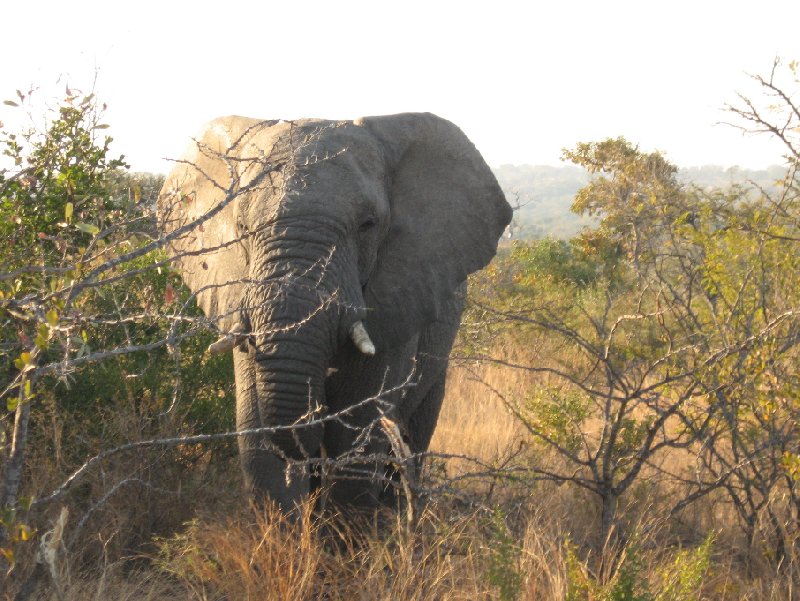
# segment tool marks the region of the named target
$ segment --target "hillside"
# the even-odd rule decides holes
[[[573,214],[570,209],[575,193],[589,181],[588,172],[573,165],[554,166],[532,165],[503,165],[493,170],[510,203],[517,208],[510,230],[510,237],[517,239],[533,239],[549,236],[564,239],[574,236],[583,226],[591,224],[591,219]],[[726,187],[736,183],[753,182],[759,186],[768,187],[785,174],[785,168],[774,166],[760,170],[748,170],[736,166],[728,168],[714,165],[682,168],[678,175],[682,181],[693,183],[701,188]]]

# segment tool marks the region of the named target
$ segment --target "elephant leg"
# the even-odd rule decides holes
[[[444,314],[443,318],[433,323],[420,334],[417,361],[420,372],[420,385],[405,401],[399,412],[405,428],[410,449],[415,454],[424,453],[429,447],[444,399],[449,357],[460,323],[460,317],[463,311],[466,293],[466,285],[462,285],[455,292],[449,302],[451,307]],[[423,459],[416,459],[412,472],[417,476],[421,473]]]
[[[379,416],[375,410],[364,409],[353,413],[347,420],[346,424],[334,422],[327,424],[325,432],[325,446],[331,453],[330,457],[338,457],[339,465],[329,473],[331,478],[325,482],[332,502],[340,507],[347,506],[370,508],[379,505],[385,469],[383,461],[358,459],[362,456],[385,456],[389,454],[389,444],[375,424]]]
[[[404,420],[404,425],[400,425],[400,429],[403,440],[412,454],[424,453],[428,449],[443,401],[445,389],[445,373],[443,373],[427,388],[421,400],[416,401],[416,410]],[[380,501],[383,505],[392,506],[397,506],[402,503],[403,495],[398,493],[403,490],[402,476],[394,464],[385,465],[384,484],[380,492]],[[412,489],[416,487],[424,463],[422,458],[418,457],[406,464],[404,468],[405,476],[410,482]]]
[[[447,360],[428,356],[423,359],[417,359],[417,365],[421,368],[420,379],[415,386],[386,397],[383,409],[385,415],[396,422],[403,440],[413,454],[426,451],[432,437],[444,397]],[[338,470],[338,474],[329,484],[331,488],[331,497],[336,503],[372,507],[381,505],[394,506],[398,501],[398,491],[402,490],[400,475],[391,459],[379,459],[371,461],[352,462]],[[330,423],[326,429],[326,447],[332,448],[339,457],[356,448],[363,455],[373,455],[387,458],[394,453],[383,428],[375,423],[381,414],[375,406],[367,406],[353,412],[347,424]],[[422,465],[422,460],[416,460],[406,465],[406,473],[413,487]],[[363,427],[371,427],[370,435],[366,436]],[[387,406],[394,408],[387,412]]]
[[[428,448],[439,416],[445,392],[446,370],[430,388],[408,421],[408,427],[409,445],[413,453],[425,452]]]
[[[340,354],[334,366],[337,370],[328,380],[326,389],[330,413],[344,412],[341,419],[329,422],[325,430],[325,448],[331,458],[339,458],[342,464],[332,471],[329,485],[331,498],[336,504],[371,508],[381,504],[382,490],[386,485],[386,457],[390,455],[391,447],[379,421],[382,415],[403,425],[402,419],[397,413],[397,408],[407,394],[413,394],[414,386],[403,386],[407,379],[416,379],[414,358],[417,347],[416,337],[394,352],[382,353],[374,357],[367,357],[353,349]],[[365,398],[373,401],[357,407]],[[367,460],[359,457],[373,457]]]
[[[294,470],[287,473],[287,463],[280,455],[273,452],[268,435],[253,435],[239,436],[238,444],[243,472],[245,492],[258,502],[273,501],[284,511],[290,511],[295,508],[296,500],[305,497],[309,491],[309,476],[307,471]],[[237,431],[250,430],[262,427],[256,393],[254,350],[248,347],[233,350],[237,394],[236,411],[236,423]]]

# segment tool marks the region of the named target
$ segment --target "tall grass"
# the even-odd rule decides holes
[[[430,449],[434,453],[460,454],[490,462],[498,461],[524,441],[524,430],[519,422],[506,409],[501,399],[491,392],[492,388],[505,392],[524,389],[527,379],[524,374],[510,369],[486,364],[476,365],[453,366],[448,373],[446,398],[441,411]]]
[[[191,495],[164,482],[171,472],[159,473],[162,490],[152,485],[110,499],[85,525],[72,547],[60,555],[56,572],[58,596],[49,577],[32,599],[84,600],[88,599],[220,601],[247,600],[404,600],[657,601],[775,601],[792,599],[795,594],[790,573],[765,562],[749,561],[733,513],[722,497],[711,496],[670,518],[667,499],[684,493],[654,468],[624,502],[622,512],[632,535],[611,545],[598,545],[593,537],[600,512],[595,498],[577,488],[545,481],[493,479],[490,487],[467,480],[455,485],[463,494],[458,498],[446,495],[429,499],[412,531],[401,516],[315,516],[309,503],[296,521],[288,521],[274,511],[249,507],[239,494],[235,461],[223,464],[228,473],[216,468],[187,448],[176,461],[190,463]],[[449,374],[448,391],[432,446],[433,452],[475,457],[485,464],[502,465],[512,456],[516,463],[558,461],[556,457],[542,457],[498,394],[510,399],[537,384],[531,375],[499,365],[454,365]],[[147,460],[157,469],[166,458],[135,457],[109,465],[104,476],[119,479]],[[432,459],[451,478],[475,469],[474,461]],[[24,579],[10,582],[0,598],[11,599]],[[662,467],[688,460],[686,455],[665,455]],[[134,428],[133,417],[117,417],[117,427]],[[99,480],[86,485],[85,494],[95,495]],[[56,461],[41,455],[38,462]],[[74,528],[79,512],[67,528]]]
[[[482,557],[487,552],[481,541],[469,528],[472,520],[445,521],[430,511],[423,515],[416,532],[408,532],[399,520],[379,534],[369,523],[343,524],[340,515],[325,520],[312,518],[312,512],[308,503],[297,521],[290,522],[274,510],[243,510],[222,520],[215,518],[194,520],[183,533],[163,542],[159,563],[162,570],[171,574],[186,585],[188,598],[201,600],[222,599],[259,599],[281,601],[316,599],[343,600],[389,599],[401,601],[492,598],[491,584],[484,578]]]

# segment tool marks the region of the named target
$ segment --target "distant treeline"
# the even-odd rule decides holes
[[[510,203],[518,209],[508,233],[514,239],[534,239],[551,236],[561,239],[571,238],[584,226],[592,223],[592,219],[574,214],[569,210],[576,192],[588,183],[589,175],[585,170],[574,165],[554,166],[530,165],[503,165],[493,170]],[[702,188],[725,188],[738,183],[752,182],[761,187],[770,187],[785,175],[785,168],[778,165],[759,170],[750,170],[735,166],[729,168],[714,165],[680,168],[679,177],[683,182],[690,182]]]

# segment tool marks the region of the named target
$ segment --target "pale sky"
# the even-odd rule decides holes
[[[409,111],[431,111],[458,124],[474,142],[489,164],[559,164],[562,147],[623,135],[646,151],[660,150],[680,166],[711,164],[757,168],[781,162],[782,148],[768,139],[747,137],[716,122],[732,118],[721,110],[725,103],[736,102],[736,92],[752,92],[746,73],[768,74],[775,56],[800,60],[800,0],[524,1],[483,0],[479,2],[312,0],[114,2],[7,0],[0,5],[2,64],[0,71],[0,100],[13,99],[16,90],[40,85],[40,96],[62,94],[65,85],[95,92],[108,106],[106,117],[117,153],[124,153],[135,171],[167,172],[165,157],[176,158],[203,123],[219,115],[237,114],[268,119],[309,117],[344,118]],[[0,104],[0,122],[12,123],[14,110]]]

